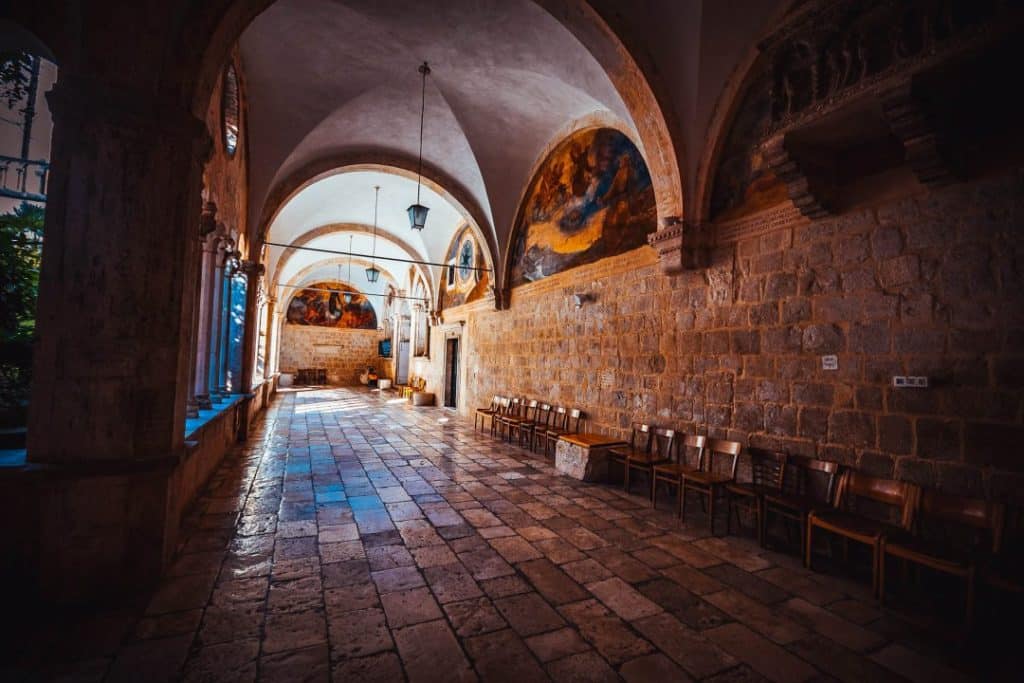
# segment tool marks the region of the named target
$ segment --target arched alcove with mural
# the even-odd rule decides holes
[[[538,281],[551,275],[644,246],[648,235],[657,229],[657,210],[650,173],[640,152],[630,138],[616,129],[598,128],[578,131],[556,145],[537,168],[521,203],[509,248],[507,284],[512,287]]]

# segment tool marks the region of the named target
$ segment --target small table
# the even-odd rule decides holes
[[[556,456],[555,461],[556,469],[561,473],[582,481],[606,481],[608,472],[608,449],[626,444],[624,441],[605,435],[590,433],[563,434],[556,445]]]

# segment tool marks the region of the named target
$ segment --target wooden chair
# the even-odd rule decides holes
[[[516,422],[509,425],[509,440],[511,441],[513,433],[516,435],[518,445],[522,447],[523,436],[532,432],[536,424],[539,402],[536,400],[530,400],[523,409],[522,418]]]
[[[502,397],[499,401],[499,409],[492,417],[490,433],[492,438],[497,437],[497,432],[500,425],[500,420],[507,414],[511,407],[512,403],[512,399],[507,397]]]
[[[655,429],[653,436],[649,439],[651,446],[647,453],[630,454],[625,463],[624,480],[624,490],[628,493],[635,473],[642,472],[647,476],[649,497],[653,496],[653,468],[657,465],[669,462],[671,454],[674,450],[674,445],[676,434],[674,429]]]
[[[545,403],[541,403],[537,408],[534,421],[531,425],[521,425],[519,429],[523,430],[528,437],[528,446],[531,452],[535,452],[538,439],[538,434],[541,434],[549,428],[552,414],[552,405]]]
[[[497,418],[498,424],[498,436],[503,440],[508,440],[510,437],[512,425],[522,419],[522,408],[524,404],[524,400],[518,397],[513,397],[506,411]]]
[[[549,425],[542,433],[538,433],[537,438],[542,444],[544,457],[548,456],[548,446],[549,444],[548,433],[559,435],[567,431],[568,409],[562,406],[552,408],[552,412]]]
[[[770,516],[774,514],[782,518],[784,522],[792,522],[797,524],[801,558],[805,555],[807,516],[812,511],[833,508],[840,466],[834,462],[813,459],[802,456],[788,455],[781,490],[777,492],[765,492],[762,497],[763,501],[762,515],[763,542],[767,547],[769,539],[767,532]],[[787,534],[791,527],[787,524]]]
[[[749,448],[748,452],[751,462],[751,482],[731,482],[726,485],[728,500],[727,533],[731,535],[731,526],[734,510],[738,526],[740,522],[740,509],[744,509],[754,517],[759,545],[763,546],[765,533],[764,524],[764,495],[781,492],[786,469],[787,454],[783,452],[754,448]]]
[[[553,452],[560,437],[566,434],[578,433],[584,416],[580,409],[572,408],[566,415],[564,423],[564,428],[551,428],[546,431],[544,454],[546,458],[550,448]]]
[[[493,420],[494,415],[499,412],[501,396],[494,395],[489,406],[476,409],[474,417],[474,429],[482,431],[487,419]]]
[[[702,435],[686,435],[676,448],[675,459],[669,452],[669,462],[658,464],[653,467],[652,486],[651,496],[652,506],[656,508],[657,485],[661,483],[674,488],[681,503],[681,484],[683,472],[694,472],[702,469],[707,438]]]
[[[870,547],[872,551],[872,590],[874,595],[878,596],[881,543],[884,534],[910,531],[920,489],[911,483],[872,477],[858,472],[848,470],[841,477],[834,509],[812,510],[808,515],[805,551],[805,567],[812,568],[814,530],[818,529],[838,535],[843,538],[844,564],[848,559],[848,541],[853,541]],[[863,509],[873,504],[860,505],[861,501],[872,501],[874,505],[890,510],[890,519],[885,520],[869,515]],[[891,512],[897,512],[897,519],[892,519]]]
[[[707,441],[707,454],[705,458],[706,470],[683,472],[680,497],[680,520],[685,522],[685,507],[688,490],[696,492],[702,499],[706,497],[708,502],[707,511],[710,531],[713,536],[715,531],[714,523],[715,501],[725,490],[726,485],[735,480],[739,454],[742,449],[742,444],[734,441],[712,439]],[[715,464],[723,461],[727,464],[723,467]]]
[[[641,455],[649,453],[652,445],[651,432],[651,426],[645,423],[633,422],[631,426],[629,444],[611,448],[608,452],[609,466],[613,464],[621,466],[622,470],[622,479],[624,487],[627,480],[626,465],[627,461],[631,455]]]
[[[1019,597],[1024,595],[1024,508],[1016,506],[1004,507],[1004,522],[998,555],[982,568],[979,578],[990,587]]]
[[[919,508],[914,518],[915,533],[894,533],[883,535],[881,542],[878,576],[878,599],[884,605],[886,594],[886,560],[890,556],[900,559],[905,571],[906,562],[928,567],[938,572],[962,578],[966,583],[965,623],[968,629],[973,625],[977,567],[999,554],[1005,518],[1005,506],[978,499],[945,494],[932,490],[925,490],[921,492]]]

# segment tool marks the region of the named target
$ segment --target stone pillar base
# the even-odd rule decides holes
[[[607,481],[608,476],[608,450],[618,442],[609,442],[598,445],[586,445],[560,439],[556,444],[555,466],[560,473],[582,481],[591,482]]]

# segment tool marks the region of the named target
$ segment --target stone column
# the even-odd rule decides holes
[[[196,217],[199,212],[202,167],[211,147],[205,125],[172,101],[157,100],[147,93],[121,90],[64,72],[49,97],[55,122],[39,298],[28,448],[32,462],[60,462],[165,457],[181,450],[189,374],[189,337],[196,266]]]
[[[233,250],[227,250],[225,254],[225,261],[222,268],[221,286],[222,294],[222,303],[220,307],[221,323],[221,328],[219,332],[219,342],[218,393],[225,397],[235,392],[235,387],[228,388],[228,373],[230,366],[230,342],[233,291],[232,280],[234,275]]]
[[[276,338],[276,327],[275,312],[277,300],[273,293],[268,293],[267,299],[266,318],[266,331],[265,350],[266,356],[264,365],[266,378],[271,378],[276,368],[276,362],[274,356],[274,345]]]
[[[200,396],[206,392],[196,387],[203,387],[199,381],[201,361],[200,343],[202,320],[202,282],[205,277],[205,245],[208,235],[216,229],[214,220],[216,205],[211,202],[206,202],[200,217],[198,234],[200,246],[197,262],[196,274],[193,280],[193,309],[190,330],[190,354],[189,390],[186,406],[186,418],[198,418],[202,402]]]
[[[226,255],[231,249],[230,239],[219,235],[213,255],[212,277],[210,281],[210,329],[209,359],[210,365],[209,378],[209,392],[213,403],[221,403],[224,398],[221,370],[224,311],[224,262]]]
[[[215,217],[216,213],[216,205],[212,202],[206,202],[201,222],[202,246],[200,277],[197,287],[198,291],[196,317],[197,321],[196,340],[196,370],[193,387],[193,393],[199,409],[203,410],[212,408],[210,393],[210,340],[212,284],[214,276],[215,257],[218,245],[218,239],[214,233],[216,229]]]
[[[203,165],[212,147],[205,126],[172,97],[161,98],[149,90],[129,90],[67,70],[48,97],[55,122],[40,285],[28,441],[28,463],[47,465],[34,471],[34,509],[21,511],[32,531],[38,590],[52,601],[78,600],[152,585],[173,554],[177,539],[178,502],[173,476],[184,453],[184,419],[189,386],[190,329],[197,267],[196,217],[200,212]]]
[[[265,271],[264,265],[252,260],[242,261],[241,270],[246,274],[247,280],[245,310],[245,322],[243,342],[241,375],[239,383],[239,392],[244,393],[252,392],[257,340],[259,333],[258,304],[260,279]]]

